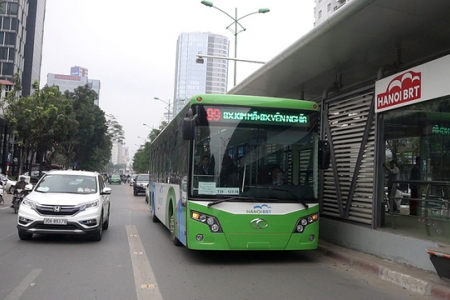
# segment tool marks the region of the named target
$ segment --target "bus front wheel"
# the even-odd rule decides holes
[[[151,218],[152,222],[156,223],[160,221],[159,220],[157,216],[156,215],[155,210],[154,201],[150,200],[152,201],[148,201],[150,202],[150,208]]]
[[[173,210],[171,210],[171,213],[169,221],[169,228],[171,236],[172,243],[176,246],[180,246],[182,245],[181,243],[175,235],[175,222],[173,212]]]

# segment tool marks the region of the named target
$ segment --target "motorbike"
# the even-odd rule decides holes
[[[4,199],[4,191],[3,184],[4,183],[0,182],[0,204],[3,205],[5,204]]]
[[[12,208],[13,208],[15,214],[17,214],[21,203],[24,198],[28,195],[31,190],[28,188],[24,188],[26,189],[15,189],[14,192],[12,204]]]

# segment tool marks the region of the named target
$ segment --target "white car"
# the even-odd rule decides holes
[[[4,191],[5,191],[10,194],[13,194],[17,181],[7,178],[7,180],[4,186]],[[29,177],[26,178],[29,179],[25,181],[27,181],[27,185],[26,187],[31,190],[33,187],[33,186],[30,182]]]
[[[101,241],[103,231],[109,228],[110,200],[111,188],[106,186],[101,174],[95,172],[64,170],[56,170],[46,173],[35,187],[31,193],[24,198],[18,212],[18,234],[20,239],[25,240],[31,239],[34,234],[86,235],[97,241]]]

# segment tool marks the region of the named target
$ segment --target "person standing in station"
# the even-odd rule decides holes
[[[399,179],[399,169],[396,164],[396,160],[391,160],[389,164],[385,163],[384,165],[388,173],[388,180],[387,184],[388,192],[388,198],[392,197],[391,193],[392,191],[393,183],[394,185],[393,181]],[[400,213],[397,203],[394,198],[392,202],[392,206],[394,214],[395,213]]]
[[[416,181],[421,180],[421,175],[420,168],[421,160],[420,156],[416,156],[416,162],[415,166],[411,169],[410,176],[410,180],[412,181]],[[413,182],[409,185],[411,192],[411,198],[414,199],[418,199],[419,197],[419,184]],[[410,200],[409,204],[410,212],[409,214],[412,215],[417,216],[418,200]]]

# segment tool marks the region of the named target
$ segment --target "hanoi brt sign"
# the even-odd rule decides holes
[[[396,106],[400,104],[404,104],[411,101],[415,100],[420,99],[421,95],[421,73],[410,71],[399,75],[393,78],[389,83],[385,92],[383,93],[377,94],[376,103],[379,110],[388,108],[391,106]]]
[[[376,113],[401,107],[444,96],[450,94],[450,55],[410,69],[385,78],[376,82],[375,88],[376,102]]]

